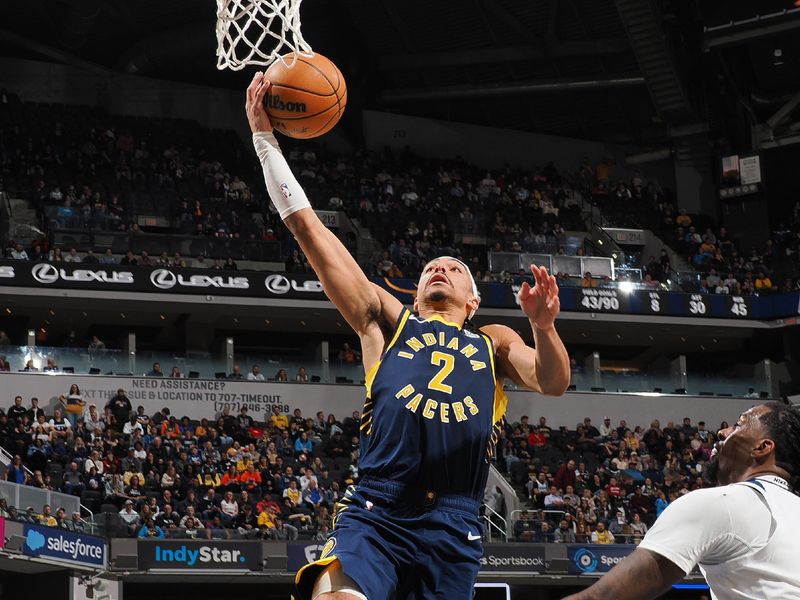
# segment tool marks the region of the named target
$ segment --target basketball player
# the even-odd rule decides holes
[[[742,414],[733,426],[719,432],[720,440],[713,450],[707,476],[717,481],[721,487],[696,490],[678,499],[663,512],[635,551],[589,588],[567,600],[640,600],[656,598],[699,564],[716,600],[768,599],[800,600],[800,570],[797,565],[800,554],[800,497],[796,496],[798,474],[800,470],[800,411],[795,407],[773,402],[754,407]]]
[[[257,153],[263,167],[267,188],[276,209],[304,251],[327,294],[359,336],[365,370],[366,399],[361,422],[360,483],[349,488],[334,510],[334,529],[319,560],[301,569],[296,580],[301,600],[471,599],[482,553],[479,511],[492,455],[507,404],[502,384],[505,378],[533,391],[560,396],[569,384],[569,358],[553,324],[560,308],[556,280],[543,268],[531,267],[536,287],[523,284],[518,296],[521,308],[530,320],[536,349],[528,347],[517,333],[505,326],[489,325],[477,330],[468,322],[480,303],[476,284],[464,262],[444,256],[428,262],[420,277],[413,313],[386,291],[370,283],[346,249],[316,216],[280,151],[262,102],[270,83],[257,73],[247,92],[247,112]]]

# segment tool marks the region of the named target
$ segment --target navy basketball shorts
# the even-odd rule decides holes
[[[345,574],[355,581],[369,600],[471,600],[482,554],[481,536],[482,530],[478,515],[480,502],[464,496],[438,496],[430,492],[408,493],[400,483],[380,480],[364,480],[356,486],[350,486],[334,511],[334,527],[319,560],[302,568],[296,578],[299,600],[310,600],[314,582],[327,565],[338,559]]]

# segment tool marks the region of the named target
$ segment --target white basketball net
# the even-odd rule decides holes
[[[239,71],[247,65],[257,65],[268,66],[284,54],[284,50],[294,52],[294,61],[299,55],[310,56],[314,54],[309,44],[304,40],[301,32],[300,7],[302,0],[217,0],[217,68],[221,70],[227,68]]]

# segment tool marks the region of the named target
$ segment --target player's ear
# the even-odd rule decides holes
[[[468,315],[470,315],[479,308],[480,302],[480,298],[474,297],[476,296],[471,296],[467,303],[467,311]]]
[[[754,458],[763,460],[775,451],[775,445],[774,441],[768,438],[767,438],[757,440],[757,441],[751,453]]]

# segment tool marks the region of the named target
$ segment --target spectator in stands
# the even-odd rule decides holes
[[[571,459],[560,466],[553,480],[554,485],[557,489],[566,490],[568,486],[574,488],[576,484],[576,475],[575,473],[576,465],[574,460]]]
[[[308,435],[306,431],[302,431],[296,440],[294,445],[295,455],[298,456],[303,453],[311,456],[313,449],[312,442],[308,439]]]
[[[757,292],[769,292],[773,290],[773,285],[771,279],[762,271],[760,271],[757,277],[754,281],[754,287]]]
[[[514,525],[514,536],[517,541],[533,541],[536,529],[532,518],[527,510],[522,510],[519,517]]]
[[[552,485],[549,490],[549,494],[545,496],[544,501],[544,505],[545,509],[550,510],[560,509],[564,507],[564,501],[558,489],[555,485]]]
[[[145,523],[138,532],[137,537],[142,538],[157,539],[161,539],[165,538],[165,534],[162,528],[156,524],[153,518],[148,518]]]
[[[288,382],[288,374],[285,368],[280,368],[277,372],[275,376],[274,380],[278,382]]]
[[[241,380],[245,378],[243,374],[241,373],[241,369],[239,365],[234,365],[233,370],[227,377],[228,379]]]
[[[631,533],[633,537],[633,542],[637,544],[643,538],[646,533],[648,529],[647,524],[643,521],[638,513],[634,513],[630,527]]]
[[[131,535],[138,530],[141,523],[140,515],[134,508],[134,500],[130,498],[125,500],[124,505],[118,514],[120,518],[127,527]]]
[[[599,286],[599,281],[593,277],[590,271],[586,271],[581,281],[581,287],[586,288],[595,288]]]
[[[0,346],[10,346],[12,343],[9,337],[5,331],[0,331]]]
[[[562,519],[559,524],[554,533],[554,537],[553,541],[556,543],[576,543],[575,533],[569,525],[567,520]]]
[[[83,262],[81,258],[78,254],[76,248],[71,248],[66,256],[64,256],[63,262],[68,263],[78,263]]]
[[[606,528],[604,522],[600,521],[597,524],[595,531],[592,532],[591,538],[591,542],[597,544],[611,544],[615,543],[615,539],[613,535]]]
[[[56,527],[58,524],[55,518],[52,514],[52,510],[50,504],[45,504],[42,508],[42,512],[39,517],[39,524],[51,527]]]
[[[533,536],[532,541],[538,543],[548,543],[553,542],[553,534],[552,529],[549,522],[545,521],[541,521],[538,528],[535,531]]]
[[[184,378],[184,374],[183,374],[178,366],[173,366],[170,371],[169,378]]]
[[[109,401],[106,405],[106,409],[108,409],[113,417],[114,421],[114,426],[117,431],[121,433],[132,409],[132,405],[126,395],[124,389],[120,388],[116,393]]]
[[[65,395],[60,395],[59,400],[64,412],[72,427],[74,427],[79,416],[83,414],[86,404],[81,393],[78,385],[73,383],[70,387],[69,392]]]
[[[23,400],[22,396],[15,396],[14,400],[14,404],[8,409],[7,414],[10,421],[17,422],[27,415],[27,410],[23,405]]]
[[[258,365],[253,365],[250,372],[248,373],[247,378],[248,381],[264,381],[265,378]]]
[[[299,367],[295,380],[298,382],[307,382],[309,381],[309,377],[304,367]]]
[[[351,347],[348,343],[344,343],[342,349],[339,353],[339,359],[341,363],[348,364],[358,364],[361,360],[361,356],[359,352]]]
[[[162,370],[159,362],[154,362],[150,371],[146,373],[146,377],[164,377],[164,374]]]
[[[18,484],[24,484],[28,478],[20,456],[15,455],[10,465],[6,468],[5,479],[7,481]]]
[[[17,242],[13,248],[10,253],[10,258],[16,260],[29,260],[28,254],[21,243]]]
[[[89,353],[94,353],[104,351],[106,350],[106,345],[97,335],[93,335],[89,344],[88,349]]]

